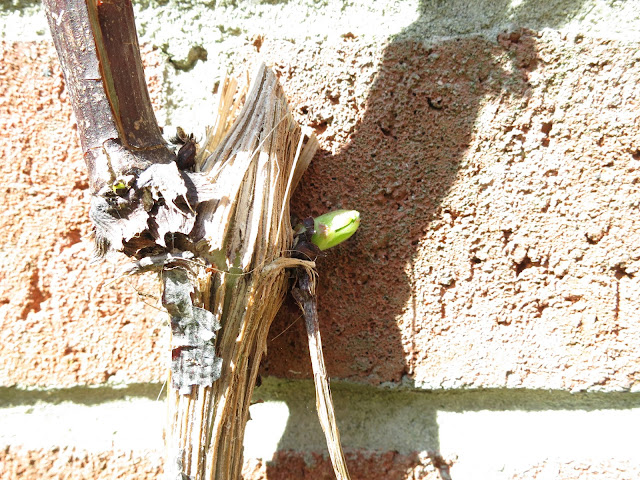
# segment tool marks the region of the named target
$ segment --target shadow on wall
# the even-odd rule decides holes
[[[501,95],[523,98],[528,95],[528,73],[537,67],[536,37],[518,28],[560,28],[581,13],[585,0],[554,2],[553,7],[543,0],[503,1],[420,1],[419,18],[386,46],[375,81],[368,92],[366,110],[347,143],[336,155],[320,150],[306,173],[292,203],[292,211],[312,216],[337,207],[360,210],[363,222],[358,234],[319,262],[319,308],[328,373],[333,378],[374,384],[412,379],[412,369],[419,354],[412,342],[417,320],[406,314],[415,300],[411,269],[420,243],[432,222],[448,211],[440,204],[465,166],[465,159],[484,100]],[[311,378],[305,330],[296,306],[291,302],[286,304],[273,324],[269,352],[273,359],[287,358],[287,362],[266,359],[263,374],[292,378]],[[416,445],[416,451],[426,447],[442,478],[449,478],[448,467],[440,457],[435,412],[425,410],[421,416],[427,430],[435,433],[427,445]],[[268,479],[277,479],[292,473],[275,462],[268,466]],[[497,36],[498,43],[470,33],[508,30]],[[316,471],[307,466],[298,478],[319,478]],[[386,473],[384,479],[406,478],[403,470],[398,474]],[[440,305],[432,305],[436,318],[440,318]],[[294,407],[288,425],[297,424]],[[352,478],[372,478],[363,471]],[[281,443],[288,445],[288,427]],[[434,328],[422,322],[421,328]],[[351,415],[347,407],[342,414]]]
[[[620,437],[631,417],[619,417],[615,411],[633,409],[640,407],[640,393],[574,393],[556,390],[494,389],[465,391],[423,392],[381,389],[337,381],[332,386],[343,443],[352,449],[347,459],[353,479],[450,479],[450,459],[443,459],[439,452],[441,441],[446,455],[450,455],[453,447],[466,449],[459,461],[478,465],[510,462],[500,457],[506,452],[513,455],[513,448],[522,450],[517,458],[528,458],[535,464],[536,460],[551,455],[557,459],[575,450],[584,437],[601,436],[603,443],[590,439],[589,455],[596,451],[607,457],[602,450],[615,451],[606,447]],[[290,417],[287,432],[281,441],[281,448],[267,465],[268,480],[313,479],[334,479],[330,461],[319,453],[322,448],[323,440],[314,410],[314,389],[311,380],[287,385],[287,381],[268,379],[260,392],[263,399],[288,403]],[[469,454],[469,448],[478,453],[471,461],[464,453]],[[521,438],[520,431],[527,431],[527,438]],[[376,451],[383,444],[385,449]]]

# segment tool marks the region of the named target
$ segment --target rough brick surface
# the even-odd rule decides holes
[[[354,101],[345,144],[335,145],[339,127],[320,124],[319,132],[324,149],[314,161],[294,201],[294,211],[316,214],[331,208],[348,207],[362,211],[362,228],[355,238],[320,262],[320,312],[329,371],[333,376],[376,383],[406,378],[428,388],[495,387],[624,390],[636,386],[639,366],[633,347],[640,341],[639,307],[640,227],[638,220],[640,151],[638,93],[640,58],[635,45],[525,30],[500,35],[494,42],[479,38],[456,39],[427,46],[409,42],[392,43],[385,49],[363,109]],[[346,37],[340,49],[296,61],[314,67],[295,74],[325,87],[314,109],[321,112],[337,101],[338,117],[354,96],[362,66],[358,62],[366,46]],[[292,307],[275,322],[267,372],[287,376],[308,376],[302,323]],[[341,70],[344,78],[326,73]]]
[[[393,452],[362,452],[347,455],[352,480],[384,479],[389,480],[446,480],[455,479],[459,473],[455,461],[446,461],[437,455],[422,454],[404,455]],[[464,478],[498,478],[508,480],[541,480],[550,478],[568,480],[588,479],[599,480],[623,480],[635,478],[640,474],[640,470],[635,462],[617,461],[605,461],[583,462],[575,461],[563,462],[549,460],[518,468],[506,468],[500,472],[465,472]],[[291,452],[279,452],[273,460],[268,462],[251,460],[245,463],[244,474],[246,480],[331,480],[335,478],[328,459],[319,455],[307,455]]]
[[[117,479],[154,480],[163,478],[162,460],[158,452],[134,453],[117,451],[94,453],[80,452],[72,449],[28,450],[21,448],[9,447],[0,453],[0,476],[7,480],[23,479],[27,480],[80,479]],[[430,458],[427,454],[401,455],[394,452],[364,452],[347,454],[347,460],[352,467],[350,472],[353,480],[366,480],[374,478],[384,478],[388,480],[403,480],[407,478],[419,478],[423,480],[438,480],[449,471],[450,466],[436,456]],[[294,452],[278,452],[273,460],[267,461],[256,459],[247,459],[243,469],[243,477],[247,480],[328,480],[336,478],[329,460],[326,456],[315,454],[305,454]]]
[[[264,40],[260,52],[277,70],[299,121],[316,129],[322,146],[294,199],[293,210],[304,216],[342,207],[361,210],[363,227],[355,237],[320,261],[320,316],[329,375],[374,384],[411,380],[426,388],[492,387],[623,390],[637,388],[639,365],[633,350],[640,340],[638,187],[640,159],[638,88],[640,61],[636,46],[616,41],[516,30],[492,40],[469,37],[426,45],[409,41],[392,42],[382,49],[351,35],[307,49],[290,42]],[[112,377],[142,381],[163,379],[166,330],[153,310],[128,282],[107,283],[114,270],[109,264],[89,265],[90,249],[86,176],[55,55],[47,44],[2,44],[0,99],[3,161],[0,276],[0,313],[3,363],[0,383],[36,385],[104,382]],[[287,304],[273,326],[264,373],[293,378],[309,376],[305,330],[294,305]],[[160,65],[154,52],[147,52],[153,97],[157,100]],[[135,287],[143,293],[155,293],[151,281]]]
[[[522,479],[640,479],[638,461],[621,446],[637,422],[638,395],[602,393],[569,394],[567,390],[640,391],[637,346],[640,342],[640,169],[640,57],[637,44],[628,40],[638,20],[636,3],[563,0],[552,6],[534,2],[419,2],[415,23],[383,47],[371,39],[369,28],[346,33],[353,1],[322,3],[323,13],[340,11],[341,26],[325,37],[272,33],[290,20],[286,10],[301,12],[323,29],[318,10],[292,2],[276,2],[277,17],[247,14],[247,2],[219,5],[226,15],[202,29],[198,6],[190,3],[188,14],[140,3],[143,29],[171,31],[171,41],[158,41],[164,53],[143,47],[153,102],[170,117],[185,97],[176,85],[189,75],[174,75],[166,59],[178,51],[190,52],[205,37],[226,39],[224,56],[240,70],[254,57],[261,56],[277,70],[298,121],[315,129],[322,145],[291,205],[300,216],[338,208],[357,208],[363,214],[361,231],[320,261],[320,316],[329,377],[377,385],[386,382],[449,390],[442,401],[407,403],[395,388],[363,397],[339,396],[340,386],[332,383],[352,479],[415,479],[486,478]],[[39,386],[162,381],[168,361],[167,326],[155,308],[156,283],[150,278],[111,282],[115,269],[110,263],[92,265],[86,172],[56,55],[49,43],[1,43],[0,51],[0,150],[2,154],[0,199],[0,385]],[[163,462],[160,451],[78,451],[61,444],[66,436],[42,429],[26,433],[59,447],[33,451],[16,443],[0,448],[0,479],[162,479]],[[540,439],[541,455],[509,455],[494,446],[507,437],[494,421],[475,431],[484,438],[465,450],[474,422],[460,418],[463,428],[445,429],[447,415],[486,410],[510,413],[555,410],[560,419],[584,411],[613,422],[583,422],[566,430],[594,445],[619,445],[608,450],[549,452],[554,428],[533,437],[531,429],[521,428],[519,434]],[[267,400],[286,403],[290,416],[273,459],[245,459],[245,479],[334,479],[323,445],[308,441],[317,427],[311,394],[306,402],[278,391]],[[273,325],[262,373],[293,379],[310,377],[304,326],[296,306],[288,302]],[[99,400],[83,400],[71,389],[42,393],[6,388],[3,407],[20,397],[26,413],[36,402],[100,403],[117,390],[104,387]],[[210,60],[198,59],[192,72],[207,89],[220,79],[211,74]],[[517,30],[489,38],[469,35],[508,24],[528,25],[544,32]],[[399,5],[385,5],[382,36],[401,15]],[[260,37],[245,19],[274,21]],[[492,449],[492,459],[480,454],[475,445]],[[560,34],[562,28],[593,35]],[[130,395],[149,396],[132,387]]]
[[[146,381],[162,378],[164,367],[161,360],[162,350],[158,345],[163,327],[155,309],[146,305],[154,300],[140,298],[138,292],[155,293],[153,282],[124,280],[108,283],[114,276],[114,267],[108,263],[90,265],[92,246],[88,216],[88,181],[58,60],[52,45],[25,43],[1,43],[0,48],[0,118],[2,162],[0,233],[0,349],[3,359],[0,374],[0,385],[63,385],[101,383],[118,374],[116,378]],[[146,52],[149,60],[148,71],[151,75],[151,93],[157,99],[158,57]]]
[[[115,451],[95,453],[82,452],[71,449],[27,450],[23,448],[8,447],[0,452],[0,477],[7,480],[82,480],[86,479],[159,480],[163,477],[162,459],[159,452],[123,452]],[[346,454],[352,480],[368,480],[372,479],[399,480],[411,479],[436,480],[456,478],[456,461],[446,461],[438,456],[425,453],[404,455],[393,452],[354,452]],[[625,480],[638,477],[640,471],[636,463],[623,461],[567,462],[548,460],[530,466],[502,471],[499,477],[508,480],[530,480],[556,478],[575,480],[587,478],[597,480]],[[246,480],[331,480],[335,478],[328,458],[318,454],[283,451],[277,453],[272,460],[246,459],[242,477]]]
[[[135,453],[114,451],[95,453],[82,452],[67,448],[54,448],[50,450],[29,450],[18,447],[6,447],[0,454],[0,478],[8,480],[83,480],[90,479],[153,480],[162,478],[162,459],[158,452]]]
[[[419,454],[403,455],[393,452],[355,452],[346,454],[346,458],[352,480],[366,480],[377,478],[388,480],[403,480],[407,479],[438,480],[449,478],[450,464],[446,463],[436,455]],[[296,452],[280,451],[271,461],[251,460],[245,462],[243,473],[245,480],[333,480],[335,476],[329,459],[325,456],[314,454],[303,454]]]
[[[633,462],[608,461],[592,462],[571,461],[564,463],[549,460],[530,467],[520,472],[515,473],[510,477],[514,480],[524,480],[554,478],[566,480],[580,480],[584,479],[605,480],[621,480],[637,478],[640,476],[640,467]]]

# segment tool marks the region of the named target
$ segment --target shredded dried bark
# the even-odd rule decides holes
[[[79,133],[89,173],[92,196],[90,214],[95,229],[96,251],[99,257],[115,249],[136,259],[124,272],[159,271],[164,287],[162,301],[171,318],[171,386],[168,396],[167,473],[170,479],[240,479],[244,431],[261,358],[266,351],[268,329],[290,287],[291,271],[298,271],[297,299],[315,313],[313,262],[290,257],[293,240],[289,208],[290,197],[317,148],[317,140],[294,121],[275,74],[263,65],[259,66],[249,89],[230,79],[223,82],[217,107],[218,117],[201,146],[192,144],[177,157],[162,138],[152,110],[143,75],[130,0],[45,0],[45,7],[78,123]],[[318,410],[338,479],[348,479],[337,432],[322,354],[316,316],[309,337],[318,395]]]

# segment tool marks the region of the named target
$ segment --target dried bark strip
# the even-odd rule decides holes
[[[289,269],[302,265],[312,268],[314,263],[288,258],[294,236],[289,219],[289,197],[295,186],[291,183],[300,176],[297,170],[304,169],[317,144],[309,140],[292,118],[283,93],[272,71],[262,65],[258,70],[242,111],[210,155],[198,155],[195,167],[216,181],[223,194],[220,201],[205,204],[200,208],[196,230],[201,239],[196,246],[198,255],[214,268],[202,268],[197,277],[196,300],[218,317],[222,326],[216,346],[218,356],[222,358],[221,377],[209,387],[193,386],[189,396],[173,391],[169,394],[170,422],[168,464],[174,467],[172,479],[184,474],[196,478],[234,479],[240,476],[244,428],[261,358],[265,351],[268,329],[289,287]],[[228,82],[221,92],[219,124],[229,125],[228,117],[234,111],[223,106],[234,96],[233,83]]]
[[[293,287],[292,294],[304,314],[307,332],[316,392],[316,406],[323,431],[325,435],[333,468],[338,480],[349,480],[350,478],[341,444],[340,437],[335,418],[335,414],[324,361],[317,309],[317,300],[315,292],[315,271],[303,268],[296,268],[296,275],[297,285]]]
[[[175,155],[163,141],[150,105],[143,74],[130,0],[45,0],[45,6],[76,116],[91,183],[92,198],[91,217],[94,223],[98,255],[115,249],[138,259],[128,271],[159,270],[164,282],[163,303],[172,317],[172,386],[168,395],[167,474],[172,479],[240,479],[244,431],[262,354],[266,352],[267,331],[289,288],[290,270],[303,268],[311,279],[314,263],[289,257],[293,241],[289,209],[289,198],[318,145],[314,137],[303,132],[292,116],[274,72],[261,65],[239,113],[244,94],[237,92],[235,82],[224,82],[218,108],[218,119],[195,158],[193,171],[178,169]],[[328,438],[333,461],[340,441],[334,423]],[[324,430],[333,421],[332,410],[319,403]],[[319,394],[330,403],[325,375]],[[321,356],[319,336],[313,336],[315,352]],[[349,478],[344,467],[338,478]]]

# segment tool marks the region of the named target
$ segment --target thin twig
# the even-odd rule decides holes
[[[320,422],[325,435],[331,460],[337,480],[349,480],[350,478],[341,444],[340,437],[335,418],[334,408],[326,372],[322,348],[317,309],[317,301],[315,291],[315,271],[300,267],[296,269],[297,283],[292,290],[292,295],[302,310],[304,315],[307,331],[310,355],[314,374],[314,381],[316,392],[316,405]]]

